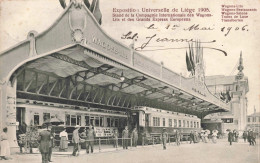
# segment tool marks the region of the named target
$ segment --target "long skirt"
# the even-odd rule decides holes
[[[217,143],[217,137],[215,136],[212,137],[212,142],[215,143]]]
[[[1,151],[0,149],[1,153],[0,151],[0,156],[9,156],[10,154],[10,148],[8,140],[2,140],[1,143]]]
[[[63,150],[67,149],[68,147],[68,141],[66,137],[64,136],[62,136],[60,142],[60,149]]]

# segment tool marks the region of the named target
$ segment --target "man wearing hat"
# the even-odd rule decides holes
[[[72,155],[75,156],[76,156],[76,152],[80,153],[79,152],[79,140],[80,142],[79,132],[80,126],[78,125],[76,125],[75,128],[74,132],[73,130],[72,143],[74,144],[73,148],[73,152]]]
[[[43,129],[39,134],[38,140],[39,144],[39,149],[41,153],[42,157],[42,163],[48,163],[49,153],[49,151],[50,147],[49,149],[51,138],[51,133],[47,130],[47,126],[48,125],[44,124],[43,123],[42,128]]]
[[[166,150],[166,145],[168,138],[168,133],[166,132],[166,128],[163,128],[163,131],[161,135],[161,139],[163,144],[163,149]]]

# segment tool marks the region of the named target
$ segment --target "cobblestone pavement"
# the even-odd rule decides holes
[[[121,148],[117,150],[113,149],[105,149],[100,152],[96,150],[93,154],[86,155],[85,150],[81,150],[80,156],[75,157],[71,156],[70,152],[55,152],[52,157],[52,161],[55,163],[78,163],[82,162],[87,163],[107,163],[114,162],[133,163],[189,163],[252,163],[256,163],[260,162],[259,153],[259,139],[256,146],[249,146],[249,144],[241,141],[230,146],[226,140],[222,139],[223,140],[218,140],[217,144],[213,144],[212,142],[206,143],[189,144],[185,142],[179,146],[177,146],[173,143],[167,146],[167,150],[163,150],[162,145],[147,146],[127,149],[129,150],[124,150]],[[0,162],[21,163],[41,163],[41,154],[17,154],[12,156],[12,160],[4,161],[0,161]]]

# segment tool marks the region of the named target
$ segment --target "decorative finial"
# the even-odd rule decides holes
[[[241,50],[239,61],[238,71],[239,69],[239,71],[237,75],[236,76],[237,79],[240,80],[244,77],[243,69],[244,69],[243,63],[242,52]]]

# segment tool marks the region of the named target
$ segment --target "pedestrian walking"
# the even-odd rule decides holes
[[[74,144],[73,148],[73,152],[72,155],[75,156],[76,156],[77,151],[79,155],[79,140],[80,142],[79,132],[80,126],[78,125],[76,125],[74,131],[73,130],[72,141],[73,145]]]
[[[10,159],[8,158],[10,155],[10,148],[7,134],[8,130],[8,128],[6,127],[2,129],[4,130],[3,131],[0,136],[0,142],[1,140],[0,147],[0,152],[1,150],[0,154],[0,158],[6,160]]]
[[[89,148],[91,148],[91,153],[93,153],[94,149],[94,142],[95,136],[95,132],[92,125],[90,125],[88,130],[85,132],[87,133],[86,136],[87,136],[86,143],[86,151],[87,155],[89,152]]]
[[[118,140],[119,134],[117,129],[114,129],[113,135],[114,143],[114,148],[118,148]]]
[[[244,142],[246,143],[248,135],[246,131],[244,131],[242,137],[243,135]]]
[[[48,163],[49,155],[50,143],[51,139],[51,135],[50,131],[47,130],[47,126],[48,125],[44,124],[43,123],[42,128],[43,129],[39,134],[38,140],[39,144],[39,149],[41,153],[42,157],[42,163]]]
[[[138,135],[138,133],[136,127],[135,127],[132,132],[131,137],[131,138],[133,142],[133,146],[136,147],[137,147]]]
[[[163,131],[161,135],[161,139],[163,144],[163,149],[166,150],[166,144],[168,140],[168,134],[165,127],[164,129],[163,127]]]
[[[228,140],[230,144],[231,145],[232,145],[233,139],[233,135],[232,131],[229,131],[228,136]]]
[[[128,143],[129,135],[128,126],[125,126],[125,128],[122,133],[123,148],[124,149],[128,149]]]
[[[60,139],[60,150],[62,151],[66,151],[68,148],[68,133],[66,132],[66,128],[63,128],[65,129],[61,132],[60,133],[59,135]]]

